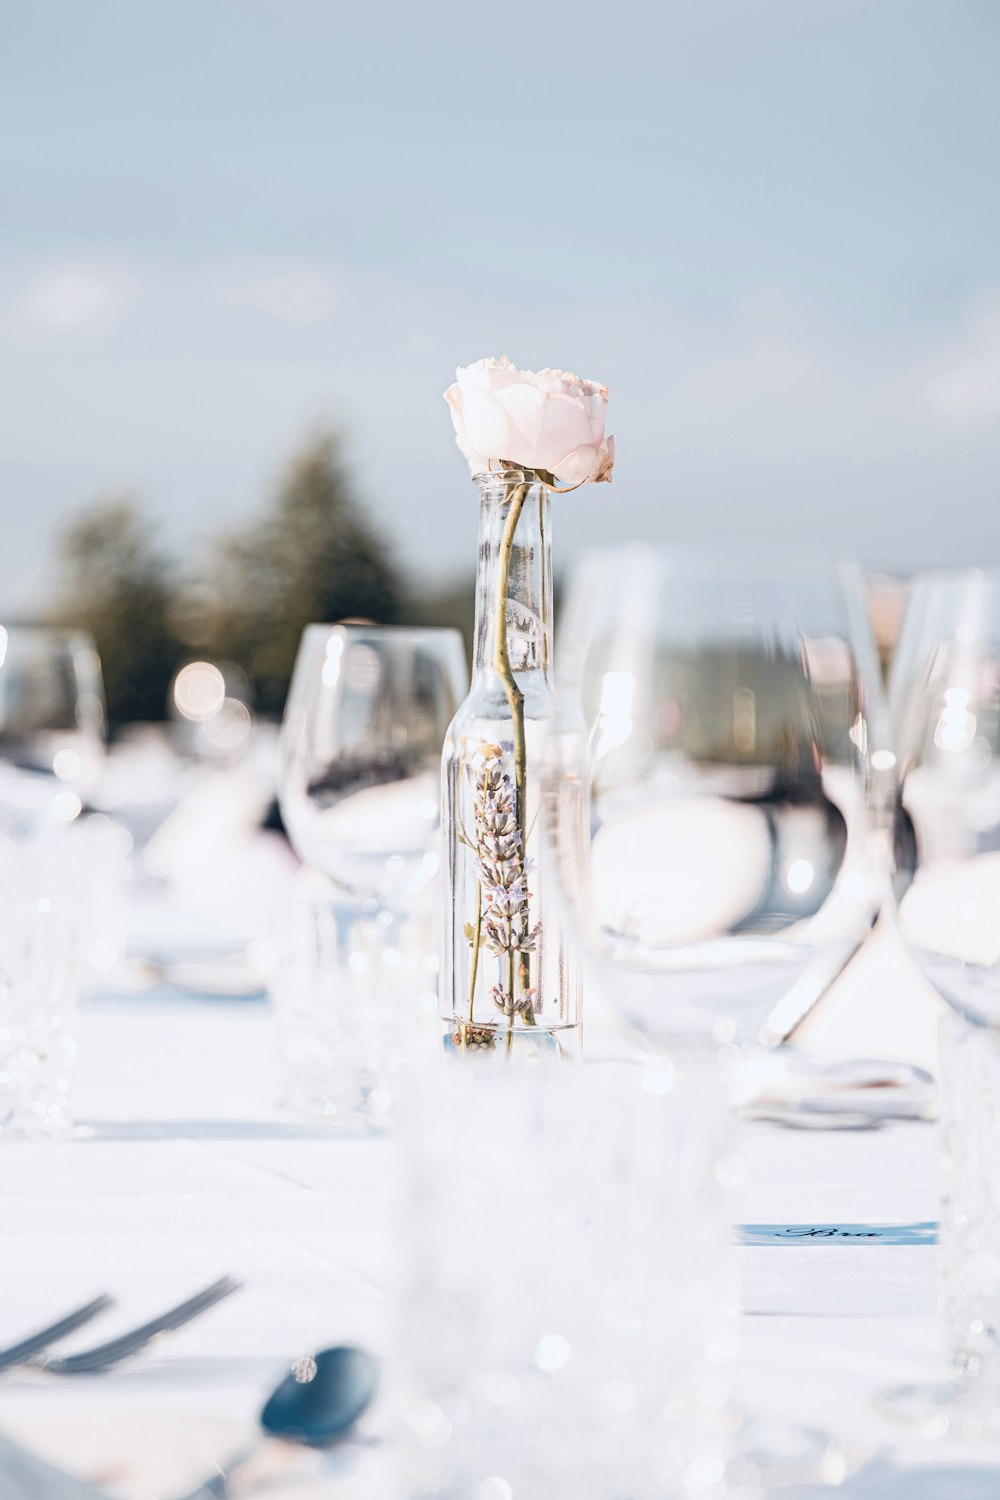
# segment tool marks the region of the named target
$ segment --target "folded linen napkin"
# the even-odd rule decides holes
[[[783,1123],[829,1127],[841,1119],[869,1125],[892,1119],[930,1119],[936,1099],[936,1085],[929,1072],[909,1064],[884,1059],[855,1058],[822,1061],[788,1044],[749,1062],[742,1075],[740,1092],[745,1116],[756,1119],[772,1119]]]

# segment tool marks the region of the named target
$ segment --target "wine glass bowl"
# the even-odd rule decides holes
[[[82,810],[84,800],[93,788],[102,766],[105,714],[100,662],[93,641],[85,633],[37,626],[0,626],[0,821],[14,837],[32,837],[50,824],[71,823]]]
[[[343,625],[311,625],[304,633],[292,681],[282,732],[280,806],[292,843],[305,863],[325,873],[343,896],[387,902],[406,900],[427,886],[438,870],[437,834],[440,817],[440,751],[447,727],[466,686],[466,669],[461,637],[450,629]]]
[[[629,1022],[656,1044],[672,1044],[683,1038],[754,1046],[782,1040],[832,982],[868,932],[878,907],[878,871],[868,793],[870,721],[878,677],[860,577],[811,558],[696,551],[661,552],[633,546],[587,560],[579,572],[563,618],[561,665],[567,717],[582,700],[588,749],[564,733],[550,799],[554,854],[575,924]],[[590,818],[582,821],[573,758],[589,760]]]

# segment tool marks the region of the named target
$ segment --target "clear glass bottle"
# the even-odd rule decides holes
[[[443,759],[444,919],[441,1006],[446,1045],[458,1051],[511,1057],[580,1055],[579,981],[546,890],[546,869],[541,852],[542,761],[555,706],[552,678],[552,591],[548,489],[532,475],[513,468],[478,476],[481,499],[474,661],[471,687],[446,736]]]

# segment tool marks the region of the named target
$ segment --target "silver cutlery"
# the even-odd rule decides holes
[[[83,1305],[53,1323],[6,1349],[0,1350],[0,1371],[28,1362],[52,1344],[80,1328],[104,1311],[114,1305],[112,1299],[106,1295],[102,1295]]]
[[[183,1500],[223,1500],[231,1494],[230,1482],[235,1474],[257,1455],[269,1438],[322,1451],[345,1438],[374,1399],[380,1376],[380,1364],[368,1351],[352,1346],[341,1346],[298,1358],[267,1400],[259,1418],[261,1438],[236,1454]]]
[[[242,1284],[238,1279],[226,1276],[207,1287],[191,1298],[150,1321],[112,1340],[76,1354],[60,1357],[38,1353],[29,1363],[34,1369],[57,1375],[89,1375],[107,1370],[140,1351],[163,1333],[184,1326],[239,1289]]]

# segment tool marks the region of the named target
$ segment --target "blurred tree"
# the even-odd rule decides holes
[[[60,584],[55,613],[57,622],[88,630],[95,638],[103,667],[110,730],[135,720],[159,720],[165,717],[170,680],[186,653],[170,624],[174,585],[169,562],[156,546],[153,528],[140,511],[137,501],[127,497],[100,499],[67,527],[59,542]]]
[[[302,630],[307,623],[358,617],[389,624],[401,618],[403,583],[381,540],[359,511],[341,456],[340,441],[331,433],[315,437],[293,464],[270,512],[254,525],[222,541],[208,586],[216,598],[215,608],[203,609],[198,642],[213,655],[237,661],[253,680],[259,710],[267,714],[280,714]]]

